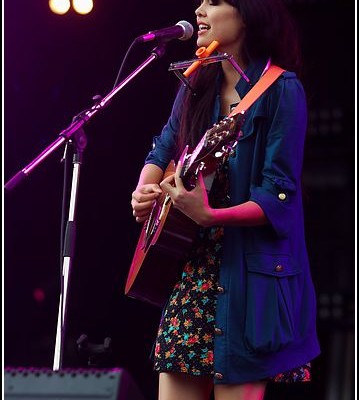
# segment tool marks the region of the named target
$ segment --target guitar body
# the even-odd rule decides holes
[[[179,279],[190,250],[197,235],[199,226],[192,220],[174,207],[169,196],[164,194],[155,204],[148,219],[143,225],[129,271],[125,288],[125,295],[160,307],[164,306],[169,297],[175,284]],[[230,154],[235,146],[238,138],[243,133],[239,130],[243,122],[242,114],[226,118],[208,130],[192,153],[187,155],[187,145],[181,157],[181,177],[187,190],[193,189],[199,170],[203,173],[204,177],[211,175],[218,163],[222,162],[225,156]],[[174,164],[170,164],[164,175],[174,172]]]
[[[133,298],[161,307],[165,304],[175,284],[181,276],[181,271],[184,265],[186,258],[198,231],[198,225],[193,221],[182,213],[174,208],[170,200],[165,199],[158,202],[154,208],[149,219],[142,227],[140,237],[138,241],[130,268],[125,289],[125,294]],[[157,215],[162,213],[161,217]]]

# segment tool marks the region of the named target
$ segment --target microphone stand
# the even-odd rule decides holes
[[[163,56],[166,48],[166,42],[162,42],[151,51],[151,55],[126,78],[108,94],[89,109],[83,111],[75,117],[69,127],[63,130],[55,141],[47,147],[34,159],[25,167],[6,182],[4,186],[6,191],[12,190],[54,151],[58,148],[66,141],[71,141],[75,143],[75,152],[73,158],[73,170],[68,219],[65,234],[62,258],[62,267],[61,286],[54,356],[53,367],[54,372],[62,367],[63,357],[63,347],[66,328],[67,299],[69,280],[72,264],[76,232],[75,225],[75,215],[78,193],[80,170],[80,165],[82,164],[83,154],[87,141],[83,128],[84,124],[88,122],[96,113],[106,107],[111,99],[129,82],[153,61]]]

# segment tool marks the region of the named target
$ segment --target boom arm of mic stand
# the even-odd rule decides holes
[[[70,126],[60,133],[58,138],[44,150],[26,166],[12,177],[5,183],[4,188],[7,191],[11,190],[17,186],[26,177],[44,160],[54,151],[61,146],[63,142],[71,138],[73,134],[77,132],[86,123],[99,111],[103,108],[107,106],[110,100],[128,83],[153,61],[158,58],[162,57],[165,51],[166,43],[162,43],[153,49],[150,56],[127,77],[107,94],[102,100],[98,102],[90,109],[82,112],[75,119]]]

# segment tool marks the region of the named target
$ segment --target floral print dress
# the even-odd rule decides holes
[[[162,316],[155,345],[154,358],[154,369],[159,372],[180,372],[198,376],[210,376],[214,374],[213,364],[214,354],[215,319],[217,292],[217,286],[222,248],[223,226],[216,226],[208,228],[200,228],[197,240],[194,245],[188,261],[184,268],[180,281],[176,284]],[[224,162],[217,170],[209,196],[209,201],[212,207],[216,208],[227,207],[228,195],[228,162]],[[278,382],[310,381],[310,363],[268,379]]]

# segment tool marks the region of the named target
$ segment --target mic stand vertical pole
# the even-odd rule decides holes
[[[53,369],[55,371],[61,369],[63,358],[63,349],[65,334],[67,307],[67,302],[68,286],[71,272],[72,260],[74,255],[76,232],[75,214],[77,202],[79,184],[80,170],[80,165],[82,164],[83,152],[87,144],[87,140],[84,131],[81,127],[73,134],[73,141],[75,148],[73,156],[73,171],[67,223],[65,233],[63,251],[63,261],[61,275],[61,287],[59,303],[55,348],[54,356]]]

